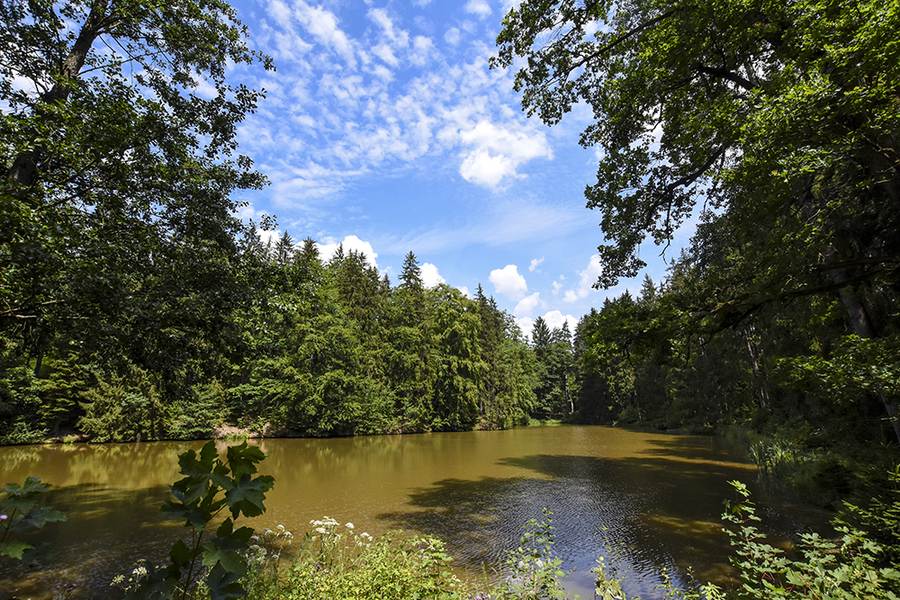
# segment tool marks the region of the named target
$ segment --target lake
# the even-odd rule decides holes
[[[523,524],[547,507],[553,511],[558,553],[564,559],[569,591],[592,598],[591,569],[599,553],[628,581],[628,590],[645,598],[660,597],[658,572],[665,567],[680,581],[690,567],[699,579],[728,580],[727,545],[719,520],[724,498],[733,497],[727,480],[756,481],[756,469],[718,445],[714,438],[650,433],[595,426],[561,426],[492,431],[326,439],[272,439],[257,442],[268,455],[261,470],[277,478],[267,501],[268,512],[251,524],[259,528],[281,523],[297,534],[307,530],[309,520],[327,515],[374,534],[394,529],[433,534],[445,539],[461,570],[480,570],[480,564],[497,564],[518,541]],[[30,473],[55,486],[51,501],[69,515],[66,523],[51,525],[36,540],[36,562],[15,570],[0,562],[0,589],[36,598],[48,596],[56,583],[68,579],[80,585],[76,597],[105,597],[109,580],[142,557],[156,557],[170,545],[180,528],[163,521],[158,509],[177,473],[177,453],[203,443],[162,442],[130,444],[0,447],[0,482],[21,481]],[[766,511],[784,531],[793,528],[787,507],[766,501]]]

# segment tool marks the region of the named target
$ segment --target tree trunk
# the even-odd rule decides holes
[[[742,336],[745,341],[751,363],[752,371],[752,379],[754,380],[759,406],[762,411],[767,410],[769,403],[768,384],[766,374],[762,362],[761,353],[755,342],[754,335],[754,328],[752,324],[748,324],[746,328],[742,331]]]
[[[102,31],[107,16],[108,0],[96,0],[74,44],[63,62],[61,71],[51,89],[42,94],[38,103],[38,114],[42,105],[63,101],[67,99],[72,89],[72,82],[77,79],[89,51],[95,41]],[[42,152],[39,147],[19,153],[14,160],[8,172],[8,179],[22,187],[30,187],[36,183],[38,174],[37,168]]]
[[[847,313],[850,326],[854,333],[862,337],[873,339],[879,337],[880,331],[863,299],[854,287],[847,285],[839,289],[838,295]],[[878,391],[876,395],[883,405],[894,432],[897,442],[900,443],[900,416],[897,403]],[[849,282],[850,276],[846,269],[831,270],[831,278],[836,283]]]

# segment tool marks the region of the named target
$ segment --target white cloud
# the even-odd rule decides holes
[[[399,47],[406,47],[409,42],[409,34],[401,28],[397,27],[388,15],[386,10],[381,8],[377,8],[369,11],[369,18],[380,27],[388,41],[392,46]]]
[[[377,254],[370,242],[361,239],[355,234],[346,235],[340,242],[330,237],[325,241],[317,244],[318,249],[323,260],[328,260],[333,257],[338,247],[341,245],[345,253],[352,251],[362,253],[371,265],[377,267]]]
[[[332,49],[338,54],[349,64],[355,66],[355,54],[353,45],[348,36],[338,27],[338,20],[335,14],[324,8],[311,6],[303,0],[296,0],[294,13],[298,20],[311,35],[322,44]]]
[[[533,327],[534,319],[530,317],[520,317],[515,319],[516,322],[522,332],[526,338],[530,339],[531,334]]]
[[[558,296],[561,289],[563,285],[561,281],[559,280],[554,280],[551,285],[552,289],[552,292],[554,296]]]
[[[452,27],[446,31],[444,35],[444,40],[449,44],[454,46],[458,44],[461,40],[461,33],[459,29],[455,27]]]
[[[595,254],[590,257],[586,267],[579,273],[579,282],[577,287],[565,291],[563,300],[568,303],[572,303],[587,297],[591,291],[595,282],[597,281],[602,272],[602,267],[599,255]]]
[[[545,260],[544,256],[539,258],[535,258],[531,259],[528,270],[533,273]]]
[[[513,314],[519,317],[527,317],[532,315],[534,311],[541,303],[540,295],[539,292],[535,292],[525,297],[518,302],[513,310]]]
[[[573,315],[569,314],[565,314],[558,310],[550,310],[541,315],[543,319],[551,330],[561,328],[564,323],[568,323],[570,330],[573,334],[579,320]],[[526,338],[530,339],[535,319],[532,317],[519,317],[515,319]]]
[[[484,150],[477,150],[466,155],[459,169],[460,175],[469,182],[493,188],[499,185],[502,180],[515,174],[515,164],[507,157],[500,155],[496,155]]]
[[[269,230],[259,229],[258,232],[259,237],[263,245],[270,246],[268,245],[274,246],[279,239],[282,235],[281,231],[277,229],[273,229]]]
[[[504,179],[521,177],[517,171],[518,167],[527,162],[536,158],[552,158],[553,154],[544,133],[515,123],[499,125],[486,119],[481,119],[475,125],[459,132],[458,137],[460,141],[466,148],[462,154],[463,160],[460,167],[460,175],[469,182],[489,187],[497,187]]]
[[[423,285],[427,288],[433,288],[446,282],[445,278],[440,274],[437,266],[432,263],[426,262],[421,265],[421,274]]]
[[[458,286],[457,289],[465,296],[469,298],[472,298],[472,294],[467,286]]]
[[[562,327],[563,323],[568,323],[570,330],[574,332],[576,325],[577,327],[578,320],[576,317],[570,314],[564,314],[558,310],[552,310],[547,312],[543,315],[543,319],[547,322],[548,327],[552,329],[557,329]]]
[[[468,0],[464,8],[467,13],[474,14],[480,18],[484,18],[490,15],[492,12],[491,8],[487,0]]]
[[[526,162],[554,157],[543,126],[526,120],[518,109],[518,96],[512,89],[513,72],[489,70],[487,60],[494,48],[479,39],[481,29],[457,24],[443,33],[444,40],[454,47],[435,52],[435,38],[412,34],[396,10],[381,8],[365,9],[363,22],[343,16],[349,5],[321,0],[268,0],[257,38],[261,49],[273,55],[279,64],[290,63],[274,77],[263,75],[256,83],[269,92],[257,111],[239,126],[239,143],[273,179],[271,198],[281,207],[298,208],[309,200],[339,196],[358,177],[375,172],[387,175],[412,168],[432,170],[434,164],[421,159],[429,158],[456,170],[469,183],[495,189],[523,176]],[[472,1],[473,14],[484,13],[485,0]]]
[[[519,273],[517,265],[510,264],[500,269],[495,269],[490,272],[489,281],[494,285],[495,291],[499,294],[515,299],[520,298],[527,292],[527,284],[525,278]]]
[[[399,61],[390,46],[385,43],[381,43],[372,48],[372,52],[384,62],[394,67],[398,66]]]
[[[417,66],[424,66],[430,57],[434,49],[434,45],[432,40],[429,37],[418,35],[413,38],[412,50],[413,50],[410,56],[410,61]]]

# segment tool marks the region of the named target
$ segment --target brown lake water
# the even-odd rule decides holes
[[[258,528],[281,523],[297,534],[306,531],[310,520],[327,515],[374,534],[395,529],[438,535],[446,541],[461,570],[481,571],[481,564],[500,564],[505,552],[516,545],[524,523],[547,507],[554,511],[558,553],[565,562],[568,589],[584,598],[592,598],[591,568],[600,553],[628,583],[628,590],[645,598],[660,597],[658,572],[666,567],[679,581],[690,568],[698,579],[728,580],[727,543],[719,521],[724,499],[732,496],[728,480],[756,481],[755,468],[739,460],[712,438],[649,433],[595,426],[559,426],[495,431],[325,439],[276,439],[257,442],[268,455],[261,470],[277,478],[267,501],[268,513],[250,523]],[[138,558],[159,556],[173,542],[181,528],[162,520],[159,508],[177,474],[177,453],[202,443],[162,442],[134,444],[0,447],[0,483],[19,481],[32,474],[55,486],[51,501],[68,514],[68,522],[50,526],[31,542],[37,546],[36,559],[21,568],[0,561],[0,596],[47,597],[57,584],[70,580],[78,585],[76,597],[109,598],[108,583],[115,574],[127,570]],[[764,501],[763,506],[784,530],[793,530],[789,508]]]

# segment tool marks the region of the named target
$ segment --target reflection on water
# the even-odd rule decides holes
[[[261,470],[276,477],[266,514],[255,521],[256,527],[284,523],[290,530],[304,531],[309,520],[326,514],[374,533],[396,528],[442,536],[462,568],[479,569],[483,563],[496,564],[506,550],[516,545],[523,523],[547,506],[553,511],[559,552],[571,574],[568,583],[572,591],[591,598],[591,570],[598,552],[630,582],[630,591],[648,599],[657,596],[658,571],[665,566],[679,576],[690,566],[699,578],[727,578],[726,543],[717,520],[731,479],[754,480],[751,466],[737,461],[708,438],[643,433],[610,428],[570,426],[501,431],[330,439],[265,440],[259,443],[268,456]],[[107,581],[142,557],[159,556],[178,534],[177,524],[164,522],[158,508],[177,472],[177,454],[196,443],[146,443],[95,446],[79,445],[0,448],[0,482],[17,481],[31,473],[56,486],[52,501],[69,514],[68,522],[50,527],[36,539],[38,562],[17,570],[0,563],[0,588],[39,597],[64,578],[78,582],[82,597],[105,597]]]

